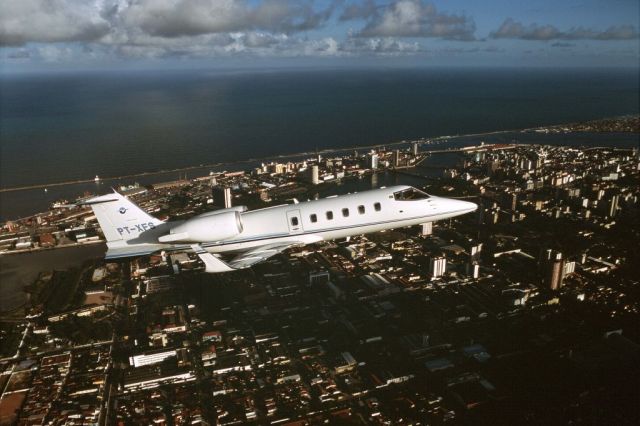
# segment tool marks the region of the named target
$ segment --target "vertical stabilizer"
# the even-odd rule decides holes
[[[139,237],[141,233],[154,229],[164,222],[158,219],[153,217],[145,212],[124,196],[114,191],[113,193],[92,198],[82,203],[91,207],[106,238],[107,242],[121,241],[122,242]]]

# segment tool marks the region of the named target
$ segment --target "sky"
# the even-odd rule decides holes
[[[46,72],[58,70],[153,69],[296,67],[342,67],[515,66],[538,67],[638,67],[640,62],[640,0],[494,0],[472,1],[372,0],[0,0],[0,73]]]

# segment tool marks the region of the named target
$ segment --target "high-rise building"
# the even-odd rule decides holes
[[[614,218],[617,212],[619,196],[617,195],[613,195],[609,201],[607,205],[607,216],[612,218],[613,216]]]
[[[547,249],[542,260],[543,282],[546,287],[551,290],[557,290],[562,286],[565,273],[565,262],[562,253]]]
[[[469,262],[466,266],[467,271],[467,275],[473,278],[473,279],[477,279],[479,276],[479,269],[480,267],[478,263],[474,262],[470,263]]]
[[[519,164],[519,168],[523,170],[530,170],[534,169],[534,164],[530,159],[526,158],[521,158]]]
[[[418,153],[419,146],[417,142],[413,142],[411,147],[412,149],[412,155],[417,157]]]
[[[232,207],[232,196],[230,187],[221,187],[217,186],[212,188],[212,194],[215,205],[224,206],[224,208],[228,208]]]
[[[472,262],[475,262],[480,259],[482,249],[483,245],[482,243],[477,243],[479,244],[472,245],[470,248],[470,257]]]
[[[563,284],[564,272],[564,259],[563,261],[562,256],[559,252],[555,259],[551,263],[549,269],[550,274],[547,279],[550,290],[556,290],[560,288]]]
[[[517,197],[517,193],[513,192],[515,193],[511,193],[505,194],[505,202],[506,208],[511,209],[509,210],[515,211],[517,207],[517,202],[518,198]]]
[[[398,150],[394,150],[392,156],[392,163],[393,167],[398,167],[400,164],[400,151]]]
[[[446,271],[446,258],[442,257],[435,257],[430,259],[429,269],[429,273],[433,279],[442,276]]]
[[[315,185],[319,184],[319,169],[318,165],[311,165],[307,170],[307,176],[308,180],[311,184]]]
[[[499,210],[497,209],[495,209],[491,211],[491,214],[490,219],[491,217],[491,222],[489,223],[496,224],[497,224],[499,220]]]
[[[267,164],[267,172],[271,174],[281,174],[285,172],[286,170],[286,165],[280,163],[274,162]]]
[[[576,262],[574,261],[569,261],[565,262],[563,273],[563,277],[567,277],[566,276],[575,272],[576,264]]]
[[[377,153],[371,152],[373,153],[368,154],[367,158],[368,160],[368,167],[371,169],[377,169],[378,167],[379,160],[379,156]]]
[[[433,223],[431,222],[427,222],[422,224],[422,228],[421,235],[425,236],[432,235],[433,231]]]

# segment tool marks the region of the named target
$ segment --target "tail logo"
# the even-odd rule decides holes
[[[123,207],[122,206],[119,210],[120,215],[121,214],[125,214],[127,210],[127,208]]]

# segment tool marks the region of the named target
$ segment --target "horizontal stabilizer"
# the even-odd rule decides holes
[[[120,201],[120,198],[113,197],[112,194],[107,194],[107,195],[96,197],[83,201],[78,202],[76,205],[81,206],[89,206],[99,204],[112,202],[116,202]]]
[[[120,247],[109,247],[105,256],[106,261],[107,260],[148,255],[163,249],[164,245],[144,244],[138,244],[140,245],[135,245]]]

